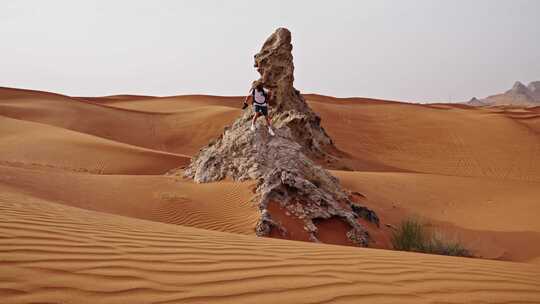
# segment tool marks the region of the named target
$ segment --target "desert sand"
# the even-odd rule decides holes
[[[164,97],[122,95],[96,98],[72,97],[45,92],[0,88],[0,296],[2,303],[254,303],[331,303],[480,303],[540,303],[540,109],[511,107],[481,108],[448,104],[423,105],[361,98],[342,99],[312,94],[304,95],[310,105],[321,117],[323,126],[344,154],[342,168],[331,168],[344,187],[358,193],[363,204],[376,211],[384,225],[396,225],[406,216],[417,216],[449,237],[459,239],[477,258],[458,258],[345,246],[339,246],[256,237],[253,229],[260,214],[253,200],[256,181],[236,182],[229,180],[205,184],[164,173],[185,167],[196,153],[239,115],[242,98],[197,95]],[[388,242],[381,241],[373,248],[389,248]]]
[[[0,253],[3,269],[0,273],[0,291],[4,303],[206,303],[310,303],[317,302],[348,303],[362,301],[373,303],[455,303],[506,302],[537,303],[540,299],[540,269],[524,264],[485,260],[447,257],[341,246],[325,245],[246,236],[159,223],[89,211],[31,198],[22,201],[1,197],[0,230],[2,234]]]

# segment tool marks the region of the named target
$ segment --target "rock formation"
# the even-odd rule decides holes
[[[320,121],[320,117],[312,111],[298,90],[293,87],[294,77],[294,68],[292,52],[291,35],[287,29],[283,28],[278,28],[276,32],[269,37],[263,45],[261,51],[254,56],[255,62],[254,66],[261,76],[258,82],[262,82],[266,88],[270,89],[274,96],[271,111],[271,116],[276,127],[289,126],[293,140],[301,145],[303,152],[312,157],[330,156],[326,152],[327,148],[333,145],[332,141],[321,126]],[[252,113],[244,113],[250,117]]]
[[[227,177],[237,180],[257,180],[258,205],[261,212],[261,217],[256,228],[257,235],[266,236],[274,232],[287,239],[287,227],[278,221],[268,209],[269,204],[278,204],[290,216],[301,222],[311,241],[319,241],[317,224],[313,221],[336,218],[348,224],[347,238],[356,245],[367,246],[370,237],[359,218],[379,224],[377,215],[372,211],[353,202],[347,192],[341,188],[338,180],[322,167],[316,164],[321,160],[330,160],[334,158],[329,152],[336,150],[331,139],[322,127],[320,117],[312,111],[298,90],[294,89],[294,70],[291,39],[291,33],[286,28],[279,28],[267,39],[259,53],[255,55],[255,67],[262,77],[256,81],[261,83],[272,92],[273,100],[270,100],[270,112],[276,135],[271,137],[263,126],[253,132],[249,129],[253,111],[250,106],[231,126],[226,127],[221,135],[202,149],[194,156],[190,165],[184,172],[184,176],[192,178],[198,183],[217,181]],[[258,124],[265,124],[261,118]]]
[[[523,84],[519,81],[516,81],[513,86],[510,90],[506,91],[506,94],[513,95],[527,95],[530,93],[528,87]]]
[[[482,106],[487,104],[475,97],[472,97],[474,98],[471,98],[467,104],[473,106]]]
[[[512,88],[504,93],[490,96],[480,100],[475,98],[471,99],[467,104],[474,106],[524,106],[522,107],[536,106],[540,105],[540,81],[532,82],[527,86],[518,81],[514,83]]]
[[[532,96],[535,100],[536,101],[540,103],[540,81],[536,81],[529,83],[529,85],[527,87],[529,90]]]

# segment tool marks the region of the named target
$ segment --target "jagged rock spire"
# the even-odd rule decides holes
[[[268,210],[269,203],[279,204],[288,214],[304,224],[304,228],[312,241],[318,241],[317,233],[318,229],[313,220],[317,219],[322,220],[335,217],[349,224],[350,228],[346,236],[355,244],[366,246],[370,236],[358,220],[359,216],[378,224],[378,219],[373,211],[353,203],[346,192],[341,187],[338,180],[323,168],[315,164],[314,159],[331,157],[327,152],[334,144],[322,127],[320,117],[312,111],[298,90],[293,87],[294,77],[294,69],[292,53],[291,34],[286,28],[278,28],[265,42],[259,53],[255,55],[255,66],[261,75],[258,81],[271,90],[274,97],[270,102],[271,113],[276,135],[271,137],[263,126],[254,132],[249,129],[253,111],[250,106],[243,114],[215,140],[211,142],[193,157],[191,164],[184,172],[184,176],[192,178],[197,182],[210,182],[220,180],[228,176],[236,180],[257,180],[258,205],[261,211],[261,217],[256,229],[258,235],[268,235],[274,230],[287,239],[287,228],[277,221]]]
[[[273,105],[275,112],[283,112],[292,109],[301,111],[305,111],[305,102],[293,85],[294,81],[294,68],[292,51],[293,47],[291,43],[291,34],[289,30],[285,28],[278,28],[264,43],[259,53],[254,56],[254,66],[261,76],[256,82],[260,82],[267,88],[271,90],[274,96]]]
[[[259,53],[254,56],[254,66],[261,76],[257,81],[272,91],[273,99],[271,102],[271,111],[272,119],[277,128],[287,125],[296,125],[291,135],[293,136],[295,141],[301,143],[303,150],[309,157],[318,158],[328,156],[327,152],[333,146],[333,142],[322,127],[320,117],[312,111],[299,91],[294,88],[294,67],[292,51],[293,47],[291,43],[291,34],[289,30],[285,28],[278,28],[264,43]]]
[[[511,89],[505,93],[516,94],[521,94],[526,95],[530,94],[529,88],[519,81],[516,81]]]

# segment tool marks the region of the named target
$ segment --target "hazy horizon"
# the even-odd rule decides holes
[[[0,86],[15,87],[49,91],[75,96],[98,96],[118,94],[167,95],[191,94],[244,95],[252,80],[259,76],[253,68],[253,55],[258,52],[264,41],[277,27],[287,27],[293,34],[296,87],[304,93],[316,93],[341,97],[357,96],[419,102],[442,101],[465,101],[475,96],[480,98],[508,90],[516,80],[526,83],[540,79],[540,1],[529,0],[511,1],[378,1],[335,1],[329,4],[310,1],[153,1],[23,1],[3,1],[0,13],[0,33],[2,40],[0,51]]]

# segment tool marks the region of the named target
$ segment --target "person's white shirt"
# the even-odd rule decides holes
[[[252,90],[254,90],[254,94],[253,95],[255,104],[259,106],[267,106],[267,101],[263,93],[255,89]],[[267,97],[269,93],[269,91],[263,88],[263,89],[266,94]]]

